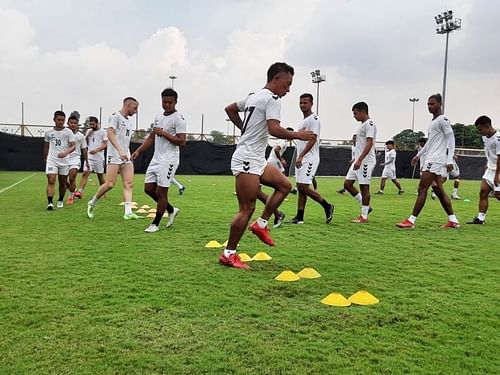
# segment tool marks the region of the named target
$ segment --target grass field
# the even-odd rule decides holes
[[[0,195],[1,242],[0,253],[0,374],[128,374],[135,373],[198,374],[500,374],[500,287],[500,202],[491,199],[486,226],[469,226],[464,223],[477,213],[478,182],[462,181],[460,194],[471,202],[454,201],[454,208],[463,225],[458,231],[438,228],[447,218],[437,201],[428,200],[414,230],[400,231],[393,225],[410,214],[415,198],[416,180],[402,180],[406,194],[399,197],[390,181],[383,196],[373,196],[373,212],[367,225],[352,224],[349,220],[358,215],[359,208],[353,198],[335,193],[342,183],[341,178],[319,178],[319,191],[336,205],[334,222],[326,226],[321,206],[308,201],[304,226],[285,225],[271,232],[278,246],[269,249],[247,231],[239,249],[252,255],[263,250],[274,257],[270,262],[251,262],[251,272],[221,267],[217,261],[220,250],[203,248],[209,240],[225,241],[236,207],[232,176],[178,176],[188,187],[183,197],[172,191],[171,202],[182,210],[171,228],[150,235],[143,232],[150,220],[123,221],[120,189],[114,189],[97,207],[95,220],[86,219],[86,202],[97,186],[89,186],[83,200],[54,212],[46,212],[45,175],[38,173]],[[319,301],[334,290],[347,297],[363,288],[381,299],[375,306],[328,307]],[[322,278],[283,284],[272,279],[285,269],[299,271],[308,265],[322,273]],[[31,174],[0,172],[0,190]],[[142,193],[142,175],[135,176],[134,200],[140,205],[154,203]],[[294,215],[297,197],[291,195],[282,207],[289,219]]]

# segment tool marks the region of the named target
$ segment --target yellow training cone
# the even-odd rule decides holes
[[[291,282],[300,280],[300,276],[299,278],[293,271],[287,270],[282,272],[276,277],[275,276],[275,280],[280,281],[287,282]]]
[[[313,268],[305,268],[297,274],[300,278],[309,279],[313,279],[320,278],[321,276],[321,274]]]
[[[156,209],[152,208],[147,211],[150,213],[156,213]]]
[[[136,211],[138,213],[147,213],[147,211],[145,209],[141,208]]]
[[[363,290],[360,290],[354,294],[348,299],[351,303],[359,305],[371,305],[379,303],[379,300],[374,296],[367,291]]]
[[[227,240],[221,245],[224,247],[226,247],[228,243],[228,240]]]
[[[147,209],[152,208],[148,205],[143,205],[142,204],[141,209]]]
[[[125,205],[125,202],[121,202],[122,203],[118,204],[122,206]]]
[[[252,260],[257,261],[267,261],[272,259],[273,258],[266,253],[264,252],[258,252],[252,259]]]
[[[137,202],[131,202],[131,204],[137,206]],[[125,205],[125,202],[122,202],[118,205]]]
[[[214,240],[210,241],[204,246],[207,248],[219,248],[223,246],[218,242],[219,241]]]
[[[330,294],[326,297],[321,300],[321,303],[332,306],[341,307],[347,307],[351,305],[351,301],[345,298],[342,294],[334,292]]]
[[[252,258],[246,253],[239,253],[239,258],[240,256],[241,261],[246,262],[252,261]]]
[[[149,218],[155,218],[156,216],[156,214],[155,213],[151,213],[146,216]]]

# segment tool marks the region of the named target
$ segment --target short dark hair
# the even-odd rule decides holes
[[[312,94],[308,93],[302,93],[304,94],[300,95],[300,99],[307,98],[309,98],[311,102],[313,102],[313,98]]]
[[[176,91],[172,88],[167,88],[162,91],[161,95],[162,99],[164,97],[174,97],[174,98],[177,102],[178,95]]]
[[[484,115],[483,115],[479,117],[478,117],[475,122],[474,125],[477,126],[486,127],[490,127],[491,125],[491,120],[488,116]]]
[[[127,101],[133,101],[137,103],[139,102],[133,97],[128,96],[130,97],[125,97],[123,100],[124,105]]]
[[[70,115],[68,118],[68,122],[71,120],[76,120],[77,122],[77,124],[79,120],[77,116],[73,115]]]
[[[419,143],[425,144],[427,142],[427,138],[423,137],[424,138],[421,138],[416,142]]]
[[[277,75],[280,73],[290,73],[293,77],[294,73],[294,68],[291,66],[283,62],[276,62],[270,66],[267,72],[267,82],[268,82],[272,81],[275,77]]]
[[[98,117],[93,116],[89,116],[88,118],[88,122],[94,122],[98,124],[99,122],[97,118]]]
[[[434,94],[429,97],[429,99],[435,99],[438,103],[442,103],[442,97],[440,93],[436,93],[438,94]]]
[[[395,144],[393,140],[389,140],[385,142],[385,145],[394,145]]]
[[[364,112],[368,114],[368,107],[367,103],[363,102],[359,102],[355,104],[354,104],[352,108],[352,111],[356,110],[359,111]]]
[[[54,112],[54,117],[53,117],[54,119],[59,116],[61,116],[66,117],[65,113],[63,111],[59,110],[58,110]]]

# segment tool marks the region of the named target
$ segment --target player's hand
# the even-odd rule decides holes
[[[313,140],[315,135],[312,131],[311,131],[302,130],[297,132],[297,139],[299,139],[305,141]]]
[[[285,159],[281,159],[281,164],[284,166],[282,167],[286,167],[287,163]]]
[[[304,157],[301,156],[297,157],[297,158],[295,163],[297,168],[301,168],[302,166],[303,158]]]
[[[90,166],[88,161],[85,162],[85,163],[87,170],[90,170]]]
[[[94,150],[90,150],[89,153],[90,154],[94,155],[94,154],[98,153]]]
[[[493,181],[495,186],[500,186],[500,176],[499,174],[495,174],[494,180]]]
[[[453,164],[447,164],[447,171],[448,173],[452,171],[453,169]]]
[[[67,155],[67,153],[65,152],[61,152],[57,154],[58,158],[65,158]]]
[[[131,160],[136,160],[139,156],[140,154],[137,150],[133,152],[131,156]]]
[[[153,134],[161,136],[163,132],[161,128],[157,127],[154,127],[152,131]]]
[[[128,161],[129,160],[129,156],[128,158],[127,154],[120,152],[119,153],[120,159],[124,161]]]
[[[354,162],[353,169],[353,170],[357,170],[360,169],[361,164],[361,160],[357,160]]]
[[[411,166],[415,166],[417,163],[419,159],[419,157],[418,156],[414,156],[411,161]]]

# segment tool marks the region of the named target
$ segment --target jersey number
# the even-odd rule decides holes
[[[61,146],[62,145],[62,141],[59,139],[55,139],[55,145],[57,146]]]
[[[241,131],[241,135],[243,135],[244,134],[249,121],[255,109],[256,108],[252,106],[252,107],[245,108],[243,124]]]

